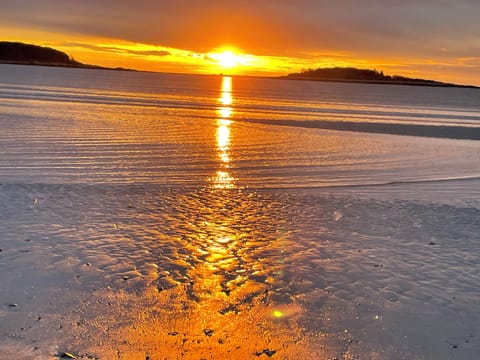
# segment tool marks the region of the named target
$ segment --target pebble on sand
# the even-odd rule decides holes
[[[213,335],[214,331],[210,329],[204,329],[203,331],[206,336],[211,337]]]
[[[275,350],[265,349],[264,348],[262,352],[258,352],[254,354],[258,357],[264,354],[268,356],[268,357],[272,357],[277,351]]]

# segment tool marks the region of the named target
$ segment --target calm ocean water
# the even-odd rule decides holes
[[[122,359],[262,359],[475,359],[480,357],[480,240],[480,90],[470,89],[312,82],[253,78],[164,74],[0,65],[0,359],[50,359],[68,351],[81,358]]]
[[[236,187],[307,187],[372,184],[479,177],[480,140],[480,91],[473,89],[330,83],[251,78],[181,75],[2,65],[0,69],[0,119],[2,127],[0,141],[5,150],[0,156],[0,176],[5,182],[156,183],[172,185],[182,184]],[[398,134],[419,136],[394,136]]]

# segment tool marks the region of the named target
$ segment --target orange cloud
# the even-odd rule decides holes
[[[194,72],[219,72],[218,62],[208,55],[227,45],[236,47],[239,54],[250,56],[255,60],[246,65],[232,67],[230,71],[245,74],[282,74],[320,66],[351,66],[375,68],[408,76],[414,74],[418,76],[464,83],[479,82],[477,60],[480,56],[480,43],[477,35],[480,31],[480,24],[476,18],[480,10],[480,4],[469,0],[439,3],[432,0],[379,1],[375,0],[334,2],[325,0],[234,1],[230,0],[193,1],[137,0],[133,3],[125,0],[85,0],[77,2],[68,2],[57,0],[26,0],[2,4],[2,24],[0,30],[5,40],[22,41],[57,47],[71,54],[79,61],[107,66],[118,66],[157,71]]]

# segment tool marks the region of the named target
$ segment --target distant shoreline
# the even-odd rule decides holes
[[[331,68],[322,68],[302,70],[301,72],[280,76],[229,75],[235,76],[293,80],[348,83],[375,84],[400,85],[446,87],[480,89],[480,86],[470,85],[462,85],[418,78],[410,78],[403,76],[385,74],[381,71],[348,67],[335,67]],[[0,41],[0,64],[25,65],[72,68],[103,70],[128,71],[135,71],[161,73],[157,71],[145,71],[119,67],[107,67],[82,63],[75,60],[74,58],[63,52],[52,48],[18,42]]]
[[[117,67],[115,68],[84,64],[79,63],[79,64],[54,63],[50,63],[33,61],[8,61],[0,60],[0,64],[13,65],[39,66],[53,67],[70,68],[86,69],[101,70],[125,71],[139,72],[138,70],[127,68]]]
[[[288,76],[273,77],[286,80],[305,81],[332,82],[345,83],[373,84],[398,85],[422,86],[431,87],[446,87],[465,88],[480,89],[480,86],[470,85],[465,85],[448,83],[436,82],[432,83],[417,81],[419,82],[411,81],[393,81],[371,80],[340,79],[317,78],[313,77],[300,77],[290,76],[286,75]]]
[[[419,78],[413,78],[397,75],[390,75],[386,74],[382,71],[349,67],[332,67],[328,68],[307,69],[297,73],[291,73],[281,78],[292,80],[306,80],[330,82],[343,82],[354,83],[377,84],[403,85],[422,86],[447,87],[480,88],[473,85],[462,85],[442,82],[434,80]]]
[[[114,70],[127,71],[135,71],[135,70],[118,67],[116,68],[105,67],[96,65],[85,64],[77,61],[74,58],[63,52],[53,48],[24,43],[20,42],[0,41],[0,64],[27,65],[61,67],[92,69]]]
[[[457,88],[480,89],[480,86],[436,82],[432,83],[391,81],[369,80],[339,79],[330,79],[310,77],[278,76],[245,75],[231,74],[233,75],[223,74],[199,74],[167,72],[158,71],[140,70],[119,67],[113,68],[94,65],[80,64],[47,63],[31,61],[32,62],[24,62],[6,61],[0,60],[0,64],[11,65],[36,66],[67,68],[94,70],[123,71],[130,72],[137,72],[167,74],[185,75],[206,76],[225,76],[251,78],[258,78],[278,80],[301,81],[329,82],[340,83],[364,84],[381,85],[390,85],[411,86],[432,87]]]

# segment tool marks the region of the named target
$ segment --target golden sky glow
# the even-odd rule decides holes
[[[340,2],[299,0],[241,2],[212,0],[208,2],[186,1],[181,2],[137,0],[134,4],[128,1],[95,0],[73,1],[47,0],[43,1],[25,0],[2,4],[1,40],[25,42],[54,47],[67,53],[80,62],[112,67],[126,67],[140,70],[187,73],[214,73],[254,75],[284,75],[307,68],[342,66],[377,69],[387,73],[461,83],[480,84],[480,43],[477,35],[480,29],[476,16],[480,11],[480,3],[464,0],[440,3],[432,0],[419,1],[407,0],[402,2],[366,0],[359,7],[359,2],[350,0]]]

